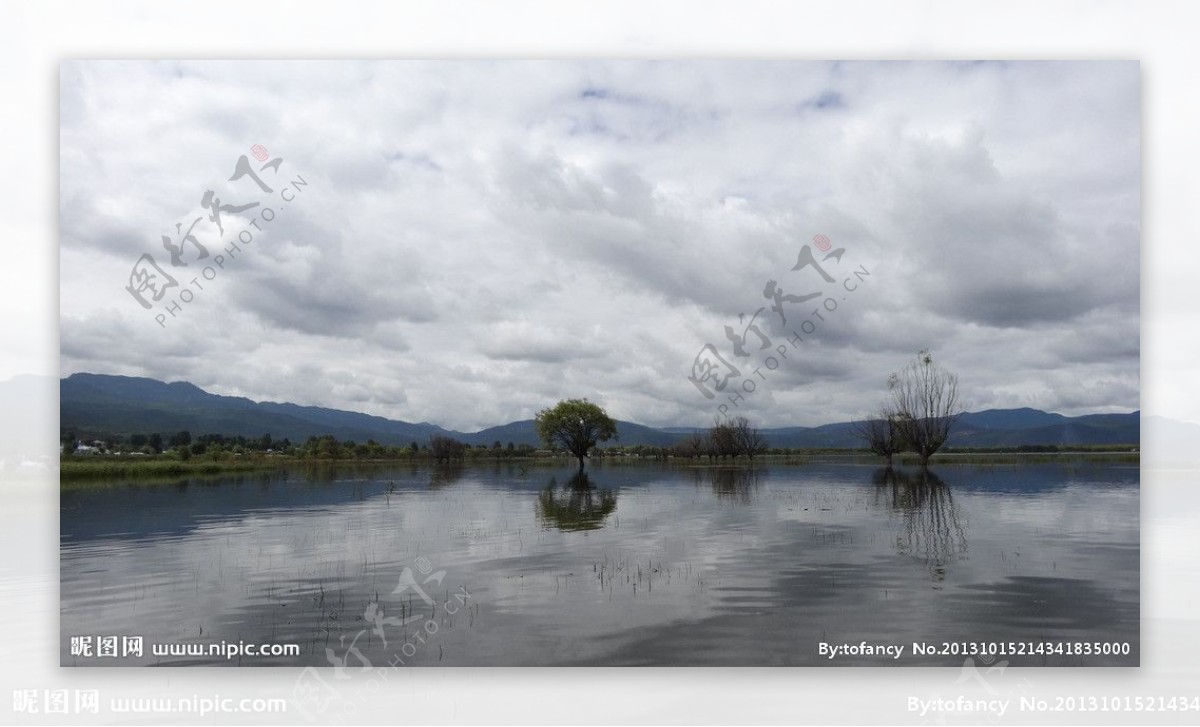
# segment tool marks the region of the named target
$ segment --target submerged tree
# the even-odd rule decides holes
[[[738,451],[751,459],[767,450],[767,441],[760,429],[751,426],[748,419],[744,415],[731,420]]]
[[[467,445],[455,439],[434,433],[429,439],[429,448],[434,457],[436,462],[443,462],[448,463],[454,460],[462,461],[465,456]]]
[[[766,439],[760,430],[751,426],[747,417],[723,418],[718,416],[708,434],[708,440],[713,454],[718,457],[728,457],[735,458],[745,454],[749,459],[766,451],[767,447]]]
[[[892,409],[899,417],[898,421],[905,444],[917,454],[922,466],[926,466],[930,458],[946,441],[954,424],[961,415],[958,397],[958,377],[935,362],[929,350],[922,350],[904,369],[891,375],[888,382],[892,403]]]
[[[736,431],[732,423],[718,416],[708,433],[708,440],[712,455],[719,458],[724,457],[736,458],[740,454]]]
[[[673,448],[673,456],[691,459],[700,457],[704,455],[708,446],[705,437],[699,433],[693,433],[688,435],[676,443]]]
[[[863,440],[867,447],[872,453],[886,458],[888,468],[892,465],[893,456],[903,451],[907,447],[904,433],[906,425],[901,415],[884,406],[877,412],[862,420],[854,422],[852,426],[855,436]]]
[[[601,407],[585,399],[571,399],[561,401],[553,407],[539,411],[535,418],[535,428],[540,436],[551,449],[561,448],[578,458],[580,471],[584,469],[585,459],[591,449],[601,442],[618,437],[616,424]]]

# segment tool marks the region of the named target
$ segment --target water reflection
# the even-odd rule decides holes
[[[460,462],[452,463],[441,463],[435,466],[430,475],[430,479],[428,485],[429,490],[436,491],[450,486],[457,482],[463,476],[464,470],[464,465]]]
[[[389,624],[387,645],[370,629],[375,617],[405,619],[412,613],[435,615],[439,631],[404,662],[411,666],[690,665],[880,665],[873,657],[831,661],[813,648],[818,641],[1013,640],[1032,638],[1129,641],[1133,652],[1122,656],[1017,658],[1013,665],[1137,665],[1139,601],[1138,473],[1135,466],[1034,464],[1011,467],[939,466],[936,474],[839,464],[703,467],[615,464],[580,475],[569,466],[553,470],[488,462],[438,468],[401,466],[366,470],[339,463],[312,480],[299,470],[130,485],[119,481],[63,489],[60,496],[61,567],[60,661],[81,666],[201,663],[234,667],[237,659],[87,659],[70,654],[71,635],[136,633],[161,644],[268,641],[301,643],[302,655],[254,665],[327,667],[326,647],[344,659],[362,629],[356,647],[376,666],[398,654]],[[436,610],[418,595],[399,603],[389,595],[407,567],[436,604]],[[461,584],[483,608],[464,618],[441,607]],[[907,657],[895,664],[961,666],[963,657]],[[446,580],[426,585],[422,559]],[[370,602],[380,610],[363,618]]]
[[[556,477],[551,477],[546,488],[539,492],[537,503],[537,518],[544,528],[554,527],[564,531],[583,531],[600,529],[608,515],[615,511],[617,496],[613,490],[596,488],[592,483],[588,473],[580,471],[571,476],[564,487],[559,490]]]
[[[754,469],[730,468],[714,468],[709,471],[709,484],[713,492],[718,498],[742,504],[749,504],[752,499],[752,494],[757,490],[768,473],[762,470]]]
[[[896,551],[902,555],[923,559],[938,580],[945,576],[945,566],[968,549],[964,523],[966,519],[961,513],[953,498],[950,487],[935,473],[927,469],[910,472],[889,467],[873,472],[872,481],[876,486],[876,496],[886,498],[887,507],[902,517],[902,530],[895,540]]]

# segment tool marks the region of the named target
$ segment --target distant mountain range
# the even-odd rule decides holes
[[[185,429],[194,435],[210,433],[256,437],[269,433],[273,438],[303,442],[308,436],[330,434],[341,440],[364,442],[369,439],[388,445],[405,445],[412,441],[425,442],[433,434],[449,435],[469,444],[540,444],[531,420],[518,421],[470,433],[452,431],[429,423],[412,423],[347,411],[285,403],[255,402],[249,399],[211,394],[187,382],[166,383],[146,378],[77,373],[60,380],[60,426],[84,435],[151,433],[171,434]],[[1138,444],[1140,440],[1140,412],[1070,417],[1029,408],[988,410],[963,414],[947,446],[996,447],[1026,445],[1073,445]],[[763,428],[770,447],[798,448],[861,448],[850,421],[813,427]],[[699,429],[679,428],[658,429],[618,420],[619,444],[666,446]]]

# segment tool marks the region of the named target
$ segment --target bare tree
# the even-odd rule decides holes
[[[745,416],[736,418],[731,422],[734,429],[734,435],[738,451],[751,459],[756,455],[765,452],[767,448],[767,442],[765,437],[759,429],[750,426],[749,420]]]
[[[907,446],[917,454],[923,467],[927,465],[930,458],[947,440],[953,426],[961,414],[958,398],[958,377],[937,364],[928,350],[922,350],[906,367],[890,376],[888,381],[893,410],[899,415],[900,430]]]
[[[449,462],[453,460],[460,460],[464,459],[467,446],[463,443],[455,439],[438,434],[430,435],[429,444],[429,449],[437,462]]]
[[[766,438],[759,429],[752,427],[746,417],[724,418],[718,416],[709,432],[708,439],[711,453],[718,457],[727,457],[735,458],[743,454],[751,459],[767,450]]]
[[[741,453],[739,448],[736,429],[728,420],[717,417],[712,428],[710,429],[708,437],[712,453],[717,457],[727,457],[735,458]]]
[[[872,453],[886,458],[888,468],[892,465],[893,456],[903,451],[906,445],[905,436],[906,420],[900,414],[886,407],[882,407],[879,411],[862,420],[855,421],[852,426],[855,436],[863,440]]]
[[[691,459],[699,457],[705,454],[707,446],[705,439],[700,433],[692,433],[675,444],[674,449],[675,456]]]

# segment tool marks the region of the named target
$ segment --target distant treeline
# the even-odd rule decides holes
[[[225,462],[247,455],[271,455],[306,460],[406,460],[427,459],[444,462],[483,458],[497,459],[554,455],[558,452],[513,442],[470,445],[449,436],[433,435],[425,442],[412,441],[404,446],[381,444],[372,439],[360,443],[353,440],[339,440],[332,435],[310,436],[304,442],[294,443],[288,439],[276,440],[268,432],[257,438],[208,433],[195,436],[186,430],[167,435],[161,433],[113,434],[80,437],[75,430],[63,430],[62,435],[62,455],[76,458],[88,456],[148,457],[186,461],[196,458],[214,462]],[[592,457],[630,457],[664,459],[670,457],[724,459],[751,458],[769,451],[765,437],[743,417],[718,420],[707,432],[685,435],[673,446],[617,445],[593,449]],[[781,455],[789,450],[777,450]]]
[[[203,434],[196,436],[185,430],[169,435],[158,433],[122,435],[79,436],[73,431],[63,432],[62,449],[64,456],[138,456],[175,459],[185,461],[194,457],[219,462],[246,455],[276,455],[282,457],[319,460],[388,459],[463,459],[468,456],[515,457],[534,455],[536,449],[530,445],[496,441],[489,445],[470,446],[445,437],[434,436],[424,443],[413,441],[405,446],[380,444],[372,439],[362,442],[339,440],[332,435],[310,436],[305,441],[296,443],[287,438],[276,440],[268,433],[258,437],[233,436],[220,434]]]
[[[1130,453],[1139,451],[1139,444],[1065,444],[1061,445],[1020,445],[996,447],[948,447],[941,449],[944,454],[971,454],[988,453],[1007,454],[1070,453],[1109,452]]]
[[[559,453],[525,444],[495,441],[489,445],[469,445],[450,437],[435,435],[424,443],[413,441],[403,446],[382,444],[370,439],[365,442],[336,439],[333,435],[310,436],[304,442],[294,443],[288,439],[276,440],[269,434],[253,437],[206,434],[194,436],[186,430],[165,436],[159,433],[78,437],[74,431],[63,432],[62,449],[64,457],[75,459],[90,457],[144,458],[160,461],[230,463],[247,456],[324,461],[359,460],[429,460],[437,462],[489,459],[552,457]],[[592,456],[598,458],[629,457],[643,459],[733,460],[740,457],[813,455],[822,453],[865,454],[868,449],[810,448],[771,448],[759,430],[749,426],[743,419],[716,423],[708,432],[685,435],[673,446],[631,445],[614,444],[593,450]],[[942,450],[946,455],[975,453],[994,454],[1046,454],[1076,452],[1138,452],[1138,444],[1123,445],[1022,445],[1006,447],[946,448]]]

